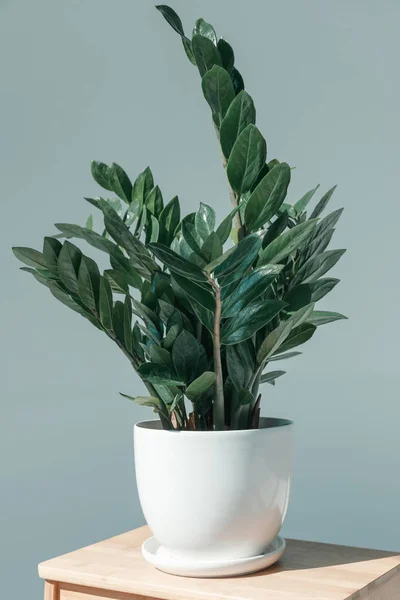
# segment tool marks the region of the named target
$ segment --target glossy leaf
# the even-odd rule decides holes
[[[296,215],[300,215],[305,209],[308,205],[310,201],[313,197],[316,192],[319,188],[319,183],[316,187],[309,191],[298,201],[294,204],[293,208],[296,214]]]
[[[58,257],[57,263],[59,276],[60,279],[67,289],[74,293],[78,294],[78,276],[79,268],[82,256],[80,249],[68,241],[65,241]]]
[[[269,226],[263,238],[262,243],[262,248],[264,248],[272,242],[276,238],[284,232],[288,225],[289,218],[288,213],[285,211],[279,215]]]
[[[251,271],[244,277],[231,295],[223,302],[222,313],[222,317],[233,317],[241,311],[247,305],[261,296],[275,279],[282,269],[281,265],[266,265]]]
[[[47,268],[48,265],[44,256],[41,252],[30,248],[22,247],[13,247],[12,250],[17,259],[27,265],[31,267],[38,268]]]
[[[100,329],[100,326],[95,317],[76,300],[69,295],[65,289],[56,281],[49,281],[47,285],[49,289],[55,298],[68,307],[87,319],[95,326]]]
[[[223,245],[228,239],[232,229],[232,220],[238,209],[237,207],[223,220],[217,228],[216,233]]]
[[[234,56],[234,52],[231,46],[227,41],[222,38],[218,40],[217,46],[222,62],[222,66],[229,72],[231,72],[234,66],[234,62],[235,58]]]
[[[318,326],[339,320],[346,319],[348,318],[341,313],[326,311],[313,311],[311,315],[307,318],[307,322],[312,324]]]
[[[311,214],[310,218],[313,219],[319,217],[319,216],[323,211],[326,207],[337,186],[334,186],[323,196],[314,209]]]
[[[289,352],[282,354],[277,353],[277,354],[268,358],[268,362],[275,361],[284,360],[301,355],[303,353],[295,351],[293,352]]]
[[[204,242],[208,237],[214,230],[216,218],[214,209],[206,204],[201,202],[198,210],[195,215],[195,227],[198,234]]]
[[[335,278],[322,278],[310,283],[310,286],[312,291],[312,295],[311,297],[312,301],[316,302],[322,298],[327,294],[338,284],[340,280]]]
[[[241,91],[235,98],[230,105],[221,124],[220,131],[220,141],[223,154],[228,158],[237,139],[244,129],[250,124],[255,124],[256,116],[256,112],[253,100],[247,92]]]
[[[316,330],[316,326],[309,323],[302,323],[301,325],[293,329],[287,339],[280,345],[279,350],[279,354],[282,354],[293,348],[298,346],[304,343],[310,339]]]
[[[145,203],[147,209],[150,213],[156,217],[159,217],[163,209],[163,199],[161,191],[159,187],[155,186],[149,193],[146,198]]]
[[[315,281],[320,277],[321,277],[336,264],[341,257],[345,253],[345,249],[339,249],[337,250],[332,250],[326,251],[308,260],[299,270],[296,274],[294,281],[306,283]]]
[[[226,363],[229,376],[235,388],[239,391],[242,389],[247,387],[253,374],[251,368],[247,363],[243,355],[242,349],[242,344],[228,345],[226,351]],[[243,347],[245,347],[244,343]]]
[[[203,306],[198,300],[192,297],[188,297],[188,300],[198,320],[212,333],[214,326],[214,314]]]
[[[43,245],[43,257],[48,269],[52,272],[56,274],[58,273],[58,269],[57,265],[58,257],[62,247],[62,245],[58,240],[53,237],[45,237]]]
[[[111,170],[109,166],[104,163],[93,160],[91,164],[91,172],[94,179],[99,185],[105,189],[111,191],[115,191],[111,182]]]
[[[127,293],[129,288],[128,287],[128,283],[122,272],[113,269],[109,269],[104,271],[104,276],[107,280],[112,290],[118,293]]]
[[[338,221],[343,211],[343,208],[340,208],[327,215],[325,218],[320,221],[314,231],[310,241],[312,241],[320,236],[325,232],[328,231],[334,227]]]
[[[283,202],[286,196],[288,186],[290,182],[290,168],[288,164],[283,162],[278,164],[269,171],[255,189],[251,195],[246,205],[245,212],[245,222],[246,226],[249,231],[259,229],[277,213]]]
[[[216,376],[214,372],[206,371],[193,381],[185,390],[185,394],[189,400],[194,401],[213,386],[216,380]]]
[[[203,258],[205,263],[205,257],[203,257],[200,245],[202,244],[202,241],[196,230],[195,225],[189,223],[184,220],[182,223],[182,234],[184,241],[192,252],[199,256]],[[180,250],[183,250],[182,245]],[[188,256],[190,257],[191,252]]]
[[[227,174],[231,187],[236,193],[240,195],[249,190],[253,184],[266,159],[266,142],[255,125],[249,124],[240,134],[235,143],[230,154],[227,166]]]
[[[167,410],[165,404],[158,398],[151,396],[139,396],[133,397],[129,395],[120,392],[121,396],[133,402],[139,406],[144,406],[153,408],[155,412],[159,412],[167,416]]]
[[[159,260],[173,272],[193,280],[203,282],[207,280],[201,269],[180,256],[167,247],[157,243],[153,243],[148,245],[149,247]]]
[[[129,204],[132,199],[132,185],[129,178],[123,168],[116,163],[112,163],[110,170],[110,182],[115,193],[124,201]]]
[[[205,98],[211,108],[216,124],[219,126],[227,111],[231,103],[235,99],[235,94],[229,73],[222,67],[215,65],[202,77],[202,89]]]
[[[217,43],[217,37],[214,29],[212,25],[206,22],[204,19],[201,18],[197,20],[193,29],[193,36],[199,34],[210,39],[216,46]]]
[[[257,300],[248,305],[237,315],[234,318],[228,319],[223,323],[221,333],[221,341],[223,345],[237,344],[249,338],[261,328],[269,322],[287,305],[283,302],[278,300]]]
[[[119,247],[112,241],[99,234],[98,233],[76,225],[64,223],[56,223],[54,226],[66,236],[74,237],[83,239],[92,246],[110,255],[122,256],[122,253]]]
[[[260,257],[259,264],[266,264],[278,263],[286,258],[304,244],[307,239],[309,238],[316,226],[316,220],[310,220],[294,227],[273,240],[261,253]]]
[[[214,270],[214,275],[218,278],[228,276],[240,267],[243,272],[243,264],[247,268],[255,259],[261,246],[261,239],[255,234],[247,236],[242,240],[239,243],[234,249]]]
[[[245,389],[244,389],[240,391],[239,396],[239,406],[244,406],[251,405],[254,401],[254,397],[249,390]]]
[[[108,330],[112,330],[112,323],[113,301],[112,292],[111,287],[108,280],[105,276],[100,276],[99,295],[99,308],[100,320],[104,328]]]
[[[80,262],[78,277],[78,294],[85,306],[92,310],[97,310],[99,305],[99,295],[100,275],[98,267],[95,261],[88,257],[83,255]]]
[[[153,343],[150,348],[149,353],[150,359],[152,363],[155,363],[167,365],[169,367],[173,366],[171,354],[169,351]]]
[[[214,65],[222,66],[222,61],[217,48],[210,39],[199,34],[197,34],[192,37],[191,47],[198,69],[202,78]]]
[[[180,380],[188,384],[196,377],[200,355],[200,345],[194,336],[185,330],[182,330],[176,339],[172,347],[172,358],[176,373],[177,373]]]
[[[158,242],[169,247],[174,237],[174,233],[180,221],[180,208],[178,196],[175,196],[163,209],[159,217],[159,233]]]
[[[179,35],[183,36],[184,34],[183,26],[180,18],[176,12],[173,9],[166,5],[156,5],[155,8],[161,12],[161,13],[169,24]]]
[[[237,95],[243,90],[244,90],[244,82],[242,77],[239,71],[234,67],[233,67],[230,74],[231,74],[232,81],[234,88],[236,96]]]
[[[221,240],[215,232],[212,232],[205,240],[201,250],[203,256],[206,260],[207,264],[215,260],[222,255],[223,251]]]
[[[284,300],[288,305],[287,310],[290,312],[295,311],[311,303],[312,299],[311,285],[305,284],[301,284],[294,287],[284,296]]]
[[[138,369],[138,372],[142,379],[150,383],[159,384],[165,384],[171,386],[180,386],[184,385],[184,382],[180,380],[174,370],[166,365],[155,363],[149,363],[151,362],[142,364]]]
[[[261,378],[260,383],[269,383],[273,385],[275,385],[275,380],[285,374],[287,372],[280,370],[276,370],[278,371],[273,371],[263,374]]]

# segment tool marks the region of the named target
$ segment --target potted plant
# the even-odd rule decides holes
[[[200,73],[202,92],[209,105],[222,156],[232,209],[218,226],[214,208],[202,202],[197,212],[182,216],[178,196],[166,203],[149,167],[132,182],[121,166],[94,161],[91,168],[94,179],[103,188],[102,197],[85,199],[104,217],[104,230],[95,232],[91,215],[84,226],[64,223],[55,224],[59,234],[44,238],[43,252],[23,247],[13,247],[14,254],[27,266],[23,266],[60,301],[85,318],[117,344],[143,381],[148,392],[124,397],[153,408],[160,418],[135,425],[135,454],[138,488],[144,514],[155,536],[144,545],[144,556],[159,568],[183,575],[220,575],[253,571],[276,561],[284,548],[284,540],[276,537],[284,519],[289,497],[292,422],[282,419],[260,418],[260,383],[273,384],[285,371],[274,368],[276,363],[299,355],[297,348],[312,337],[320,325],[345,318],[340,313],[315,310],[315,304],[336,286],[339,279],[324,277],[345,251],[327,249],[342,209],[321,217],[335,188],[326,192],[308,215],[307,208],[317,191],[318,185],[292,205],[285,202],[292,168],[281,160],[267,158],[266,142],[256,125],[255,106],[237,69],[232,47],[203,18],[196,21],[191,39],[185,36],[180,17],[168,6],[156,6],[181,39],[187,56]],[[110,256],[110,268],[100,272],[96,263],[71,242],[76,237]]]

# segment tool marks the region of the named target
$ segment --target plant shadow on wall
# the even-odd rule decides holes
[[[117,344],[144,382],[149,395],[131,398],[135,403],[153,407],[165,429],[213,430],[258,428],[260,412],[260,383],[272,383],[285,372],[274,368],[275,363],[300,355],[296,348],[311,338],[319,326],[345,317],[340,313],[315,310],[315,304],[337,285],[338,279],[325,276],[341,257],[345,250],[327,250],[342,208],[320,218],[333,193],[334,187],[324,194],[308,216],[307,209],[319,187],[310,190],[292,206],[285,202],[292,169],[286,162],[267,158],[266,141],[255,124],[256,112],[252,98],[244,89],[243,78],[236,68],[233,49],[223,38],[218,39],[212,26],[200,18],[196,23],[191,40],[185,36],[180,18],[168,6],[157,6],[159,10],[181,38],[187,56],[200,73],[203,94],[211,109],[213,123],[221,149],[233,209],[217,227],[215,212],[211,206],[201,203],[197,212],[182,217],[177,195],[166,204],[148,166],[133,182],[118,164],[92,163],[92,176],[104,190],[102,198],[84,198],[103,214],[104,230],[95,232],[91,215],[84,226],[65,223],[56,224],[59,234],[44,238],[43,252],[23,247],[12,248],[16,257],[28,266],[21,267],[42,284],[61,302],[84,317]],[[71,242],[69,238],[78,238],[109,255],[110,268],[101,273],[96,263]],[[230,238],[230,248],[224,248]]]

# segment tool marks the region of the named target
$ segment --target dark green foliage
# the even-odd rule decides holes
[[[165,429],[243,429],[257,426],[260,410],[259,383],[272,384],[286,372],[271,368],[270,363],[298,356],[297,347],[309,340],[319,326],[346,318],[340,313],[315,309],[315,303],[329,293],[340,280],[324,276],[337,262],[345,251],[328,249],[342,208],[320,218],[336,188],[325,193],[308,216],[307,212],[319,186],[308,191],[292,207],[286,200],[291,174],[291,167],[283,161],[267,158],[267,143],[256,125],[256,112],[253,100],[244,87],[243,78],[235,66],[235,53],[227,41],[218,37],[212,25],[201,18],[195,22],[192,38],[186,37],[180,17],[168,6],[159,4],[158,9],[182,41],[186,55],[198,69],[201,88],[211,110],[213,123],[220,144],[233,207],[217,226],[215,208],[220,202],[210,189],[196,212],[182,217],[177,195],[164,205],[163,195],[148,166],[132,182],[122,166],[93,161],[90,170],[104,197],[86,199],[96,210],[95,220],[90,214],[84,226],[58,222],[56,236],[44,238],[43,252],[23,247],[12,248],[15,256],[27,266],[21,267],[47,288],[57,300],[82,316],[116,343],[141,378],[149,394],[135,397],[121,394],[137,404],[151,407],[158,414]],[[79,239],[109,256],[110,266],[101,273],[94,259],[85,255],[69,238]],[[104,224],[96,231],[97,216],[102,217]]]

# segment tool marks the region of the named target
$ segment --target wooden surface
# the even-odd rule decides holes
[[[45,600],[93,600],[97,598],[104,600],[144,600],[149,597],[164,600],[400,600],[400,554],[295,540],[287,540],[287,548],[283,557],[276,565],[264,571],[250,575],[232,578],[214,579],[202,579],[184,578],[168,575],[158,571],[144,561],[141,555],[141,544],[151,534],[146,526],[45,562],[39,565],[39,575],[50,582],[61,582],[53,588],[53,583],[47,583]]]

